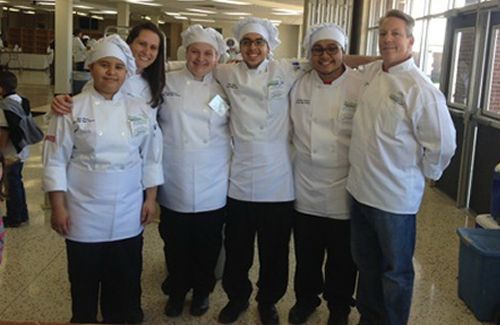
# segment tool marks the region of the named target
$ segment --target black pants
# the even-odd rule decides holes
[[[7,211],[6,216],[9,221],[14,222],[23,222],[27,221],[29,217],[28,214],[25,189],[24,185],[23,180],[22,172],[24,164],[22,161],[18,161],[6,168],[6,172],[5,174],[7,181],[7,192],[6,209]]]
[[[344,314],[349,312],[355,285],[356,268],[351,256],[350,243],[350,220],[338,220],[305,214],[295,211],[293,231],[295,244],[296,266],[294,282],[296,299],[298,303],[309,306],[316,306],[320,304],[319,294],[323,293],[324,299],[328,302],[328,306],[332,312]]]
[[[247,274],[253,263],[255,240],[256,234],[258,243],[260,268],[258,281],[257,285],[259,289],[256,299],[260,304],[275,304],[286,292],[288,281],[288,260],[293,208],[293,202],[279,202],[267,203],[239,201],[228,197],[228,213],[225,230],[225,242],[226,258],[223,279],[223,287],[231,301],[243,303],[249,300],[252,290],[252,285]]]
[[[178,299],[182,299],[190,289],[193,289],[193,295],[202,297],[207,296],[212,292],[215,285],[215,277],[214,272],[221,249],[222,243],[222,228],[225,216],[225,208],[199,213],[182,213],[171,210],[162,206],[160,220],[159,231],[164,243],[164,251],[168,275],[162,287],[165,294]]]
[[[141,234],[132,238],[112,242],[90,243],[85,243],[66,240],[69,279],[71,286],[72,308],[71,323],[97,323],[97,306],[100,299],[100,307],[104,323],[140,323],[143,319],[143,312],[141,308],[141,292],[142,254],[143,238]]]

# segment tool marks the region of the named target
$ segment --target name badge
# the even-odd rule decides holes
[[[128,120],[132,136],[135,137],[141,134],[143,134],[147,132],[148,128],[148,118],[144,116],[136,116],[128,115]]]
[[[229,106],[223,98],[219,95],[215,95],[210,101],[208,104],[211,109],[220,116],[223,117],[228,110]]]

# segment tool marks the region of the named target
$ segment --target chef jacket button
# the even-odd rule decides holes
[[[121,132],[121,134],[124,138],[126,134],[125,133],[125,132]]]
[[[264,128],[263,124],[262,126],[261,124],[260,129],[263,130]]]
[[[103,131],[98,131],[98,136],[102,136],[103,135]]]
[[[315,148],[313,151],[313,154],[316,154],[317,152],[317,150]]]
[[[186,84],[189,85],[192,83],[189,81],[187,81]]]
[[[208,140],[206,139],[203,141],[206,145],[208,142]]]
[[[96,105],[100,105],[100,101],[98,101],[96,100],[94,104]]]
[[[245,96],[244,98],[243,96],[242,101],[245,102],[246,100]]]
[[[209,109],[205,108],[204,107],[203,112],[207,113],[209,111],[207,110]]]

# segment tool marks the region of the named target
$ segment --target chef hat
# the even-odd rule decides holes
[[[92,50],[89,53],[86,62],[86,67],[93,63],[102,58],[107,57],[114,57],[120,60],[125,64],[127,71],[127,76],[131,76],[135,74],[136,68],[135,60],[129,46],[120,36],[116,34],[112,34],[112,35],[99,39],[94,45]]]
[[[267,42],[271,50],[273,50],[279,46],[281,42],[279,39],[279,33],[278,29],[274,26],[270,20],[266,19],[259,18],[253,17],[246,17],[240,21],[234,26],[233,31],[235,38],[241,41],[244,35],[248,33],[257,33],[261,35]]]
[[[333,23],[326,23],[322,24],[316,25],[310,27],[307,32],[303,42],[303,48],[305,49],[307,58],[310,58],[311,54],[311,49],[317,41],[324,40],[332,40],[337,42],[344,51],[346,50],[348,40],[346,35],[342,28],[337,25]]]
[[[182,45],[187,49],[190,44],[198,42],[206,43],[210,44],[217,52],[219,57],[226,52],[226,45],[223,38],[221,34],[214,29],[209,27],[204,28],[200,24],[196,24],[188,27],[185,31],[181,33],[182,41]]]

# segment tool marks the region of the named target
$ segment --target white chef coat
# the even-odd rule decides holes
[[[453,156],[455,148],[455,130],[443,95],[417,67],[412,58],[392,68],[387,72],[382,71],[382,61],[377,61],[366,66],[362,74],[366,82],[366,88],[360,100],[353,124],[353,133],[349,156],[351,167],[348,178],[347,189],[358,202],[389,212],[400,214],[416,214],[420,205],[424,189],[425,177],[435,180],[439,178]]]
[[[231,152],[229,128],[229,111],[222,111],[218,113],[209,106],[209,102],[215,97],[225,98],[223,90],[210,73],[204,77],[203,81],[196,81],[186,67],[182,70],[167,73],[166,86],[163,93],[165,101],[159,110],[158,121],[164,134],[163,147],[163,168],[166,182],[159,188],[158,201],[161,205],[176,211],[186,213],[209,211],[222,208],[226,203]]]
[[[12,142],[9,140],[6,147],[3,152],[4,157],[11,157],[14,159],[19,158],[23,163],[29,156],[29,146],[25,146],[18,154]],[[0,127],[8,128],[8,123],[3,110],[0,110]],[[5,97],[5,98],[9,98],[19,103],[22,103],[22,98],[17,94],[12,94]]]
[[[293,143],[295,150],[294,167],[295,189],[296,196],[295,209],[300,212],[311,215],[343,220],[349,219],[349,197],[345,187],[349,168],[348,153],[352,128],[352,121],[363,86],[364,82],[352,69],[346,67],[346,71],[337,79],[330,84],[324,84],[316,71],[312,70],[300,78],[295,85],[290,95],[293,136]]]
[[[64,191],[71,223],[68,239],[83,242],[98,242],[119,240],[135,236],[143,231],[140,220],[144,189],[156,186],[163,182],[161,163],[161,132],[155,121],[149,118],[149,105],[118,92],[111,100],[106,100],[93,89],[74,96],[72,113],[60,116],[52,116],[44,143],[43,160],[44,167],[43,184],[45,191]]]
[[[72,42],[72,50],[74,62],[82,62],[86,60],[86,48],[82,41],[78,36],[74,36]]]
[[[229,197],[239,200],[255,202],[279,202],[290,201],[295,198],[290,153],[290,143],[289,92],[301,70],[299,64],[284,60],[269,60],[265,59],[256,69],[249,69],[243,61],[238,64],[219,65],[216,71],[216,77],[229,99],[231,107],[230,127],[234,142],[233,156],[230,174]]]

